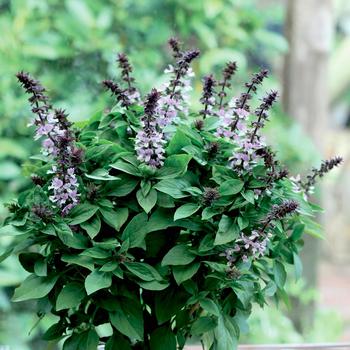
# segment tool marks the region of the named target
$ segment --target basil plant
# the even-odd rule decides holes
[[[314,225],[311,218],[317,207],[307,201],[316,180],[342,161],[339,157],[324,162],[305,179],[289,178],[288,172],[279,162],[260,133],[279,94],[271,90],[259,103],[254,103],[254,95],[268,74],[264,69],[253,75],[241,94],[231,98],[231,81],[237,67],[235,62],[228,62],[219,81],[210,74],[204,78],[200,112],[194,111],[190,103],[192,71],[190,63],[199,56],[199,50],[184,50],[177,39],[171,38],[169,42],[175,62],[166,69],[166,83],[142,97],[133,78],[133,70],[126,54],[118,54],[117,61],[121,74],[120,81],[104,80],[103,85],[117,102],[113,108],[95,115],[87,121],[72,125],[65,110],[53,108],[43,86],[26,72],[19,72],[16,77],[28,95],[34,118],[31,123],[36,139],[42,143],[41,154],[32,157],[26,169],[30,171],[33,185],[7,206],[10,214],[0,232],[4,235],[13,235],[12,246],[1,256],[1,260],[14,253],[29,275],[15,291],[13,301],[37,300],[38,316],[55,315],[56,322],[43,335],[45,340],[63,344],[63,350],[95,350],[102,344],[106,350],[166,350],[184,349],[187,340],[199,341],[206,350],[231,350],[236,348],[241,330],[246,329],[246,320],[255,302],[262,306],[270,299],[285,299],[286,265],[294,265],[297,276],[302,271],[299,255],[304,230],[313,233]]]

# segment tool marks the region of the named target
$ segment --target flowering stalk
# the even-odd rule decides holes
[[[255,114],[258,118],[258,120],[253,122],[251,126],[254,127],[254,131],[252,133],[251,137],[250,142],[253,142],[255,137],[256,137],[258,130],[264,127],[264,123],[268,118],[268,112],[271,107],[276,100],[278,95],[277,91],[272,91],[266,95],[263,99],[263,101],[257,109],[256,108]]]
[[[139,160],[152,167],[157,168],[163,165],[164,155],[165,151],[163,146],[165,142],[163,133],[159,129],[158,122],[156,116],[156,111],[160,97],[160,93],[156,89],[152,89],[152,91],[148,94],[145,102],[144,115],[141,120],[142,129],[137,133],[135,143],[135,149]]]
[[[112,96],[115,96],[116,100],[121,103],[121,106],[125,107],[129,107],[131,103],[131,102],[128,95],[126,94],[125,90],[121,89],[119,85],[111,80],[104,80],[102,83],[102,84],[106,89],[110,91]]]
[[[173,78],[170,79],[169,83],[165,85],[164,90],[160,99],[157,111],[159,115],[159,123],[161,127],[164,127],[171,123],[177,115],[178,111],[182,111],[187,114],[187,105],[189,98],[188,93],[191,89],[190,82],[191,84],[191,78],[195,75],[190,67],[190,63],[199,55],[199,50],[180,51],[180,42],[175,38],[170,38],[169,44],[173,51],[173,56],[176,60],[176,64],[165,70],[165,73],[169,73],[173,74]]]
[[[225,256],[228,262],[228,266],[231,267],[238,257],[238,253],[244,254],[241,256],[243,261],[247,261],[250,256],[257,258],[264,255],[266,251],[268,242],[272,236],[271,232],[266,233],[267,228],[271,225],[273,220],[281,220],[296,211],[298,207],[298,203],[293,200],[287,200],[278,205],[274,205],[266,217],[262,222],[262,228],[252,231],[250,235],[248,236],[241,232],[239,240],[237,238],[234,248],[229,248],[221,255]]]
[[[236,104],[236,111],[240,111],[243,110],[247,112],[248,115],[250,107],[249,106],[246,102],[252,98],[251,92],[252,93],[256,93],[257,88],[257,84],[258,85],[262,84],[263,80],[268,76],[268,71],[266,70],[262,70],[258,73],[254,74],[250,82],[244,85],[248,88],[247,92],[241,94],[239,98],[237,99]],[[242,113],[236,115],[235,121],[233,123],[231,127],[231,128],[233,132],[236,128],[240,118],[244,113],[240,112]]]
[[[49,197],[61,210],[61,215],[66,215],[78,202],[78,185],[75,172],[76,165],[80,163],[82,155],[80,150],[75,147],[74,143],[75,139],[73,134],[70,129],[71,125],[64,111],[57,109],[53,111],[51,105],[48,104],[48,98],[45,90],[38,81],[34,79],[27,73],[23,72],[19,72],[16,76],[20,83],[24,88],[27,93],[31,95],[29,102],[31,103],[33,112],[36,116],[31,124],[36,126],[35,138],[36,140],[44,136],[45,138],[42,143],[42,153],[53,158],[55,164],[50,172],[55,175],[49,188],[53,190],[53,195]]]
[[[342,157],[335,157],[328,160],[323,161],[319,169],[315,168],[312,169],[312,175],[308,175],[307,177],[307,181],[304,183],[300,182],[300,184],[302,188],[305,192],[307,194],[312,191],[313,187],[314,186],[316,182],[318,177],[321,178],[335,167],[339,166],[343,161]]]
[[[215,104],[215,100],[214,93],[215,95],[214,87],[216,86],[216,82],[212,75],[209,75],[203,78],[203,89],[202,96],[200,100],[200,102],[204,105],[204,109],[200,111],[200,113],[203,117],[204,120],[208,114],[209,115],[210,115]]]
[[[230,88],[231,85],[230,81],[235,73],[237,69],[237,65],[236,62],[228,62],[223,70],[223,80],[218,84],[221,86],[221,90],[218,95],[219,95],[220,100],[219,101],[219,109],[223,108],[223,103],[224,99],[227,95],[227,94],[225,90],[226,88]]]
[[[133,69],[126,54],[124,53],[119,53],[117,57],[117,59],[118,65],[121,70],[121,75],[122,79],[127,85],[127,89],[124,90],[124,92],[128,97],[130,101],[130,104],[133,104],[139,101],[140,95],[135,86],[133,85],[135,81],[131,74],[133,70]]]

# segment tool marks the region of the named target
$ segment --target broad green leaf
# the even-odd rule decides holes
[[[150,350],[176,350],[177,348],[177,344],[175,335],[173,331],[167,326],[163,326],[163,327],[158,328],[153,331],[150,336]]]
[[[171,285],[167,282],[161,282],[154,280],[152,281],[139,281],[138,284],[144,289],[149,290],[160,291],[165,289]]]
[[[181,219],[186,218],[192,215],[197,212],[200,208],[199,204],[187,203],[178,208],[175,212],[174,217],[174,221]]]
[[[72,264],[80,266],[86,268],[91,271],[95,270],[94,269],[94,259],[91,258],[87,256],[73,255],[64,254],[61,259],[63,261],[69,263],[67,264]]]
[[[153,187],[159,191],[167,194],[174,198],[178,199],[179,198],[183,198],[189,196],[189,194],[183,192],[184,188],[190,187],[190,184],[186,181],[178,179],[165,179],[160,181]]]
[[[229,217],[223,214],[219,223],[218,231],[215,238],[214,245],[220,245],[228,243],[233,241],[238,237],[239,233],[239,229],[238,225],[234,223],[234,220]]]
[[[284,286],[286,281],[287,275],[284,267],[282,263],[277,260],[275,260],[274,265],[274,270],[273,268],[274,275],[274,279],[277,286],[281,289],[283,289]]]
[[[302,275],[303,267],[302,262],[299,256],[299,255],[294,252],[293,253],[293,260],[295,272],[295,276],[296,280],[300,279],[300,278]]]
[[[59,238],[66,246],[77,249],[85,249],[88,245],[88,240],[85,236],[80,233],[73,233],[70,227],[66,223],[62,221],[54,225],[57,235]]]
[[[128,208],[119,208],[115,209],[107,208],[100,208],[100,211],[103,217],[103,220],[117,231],[121,230],[120,229],[126,221],[128,217],[129,211],[128,213]]]
[[[142,340],[143,338],[144,327],[143,322],[143,314],[142,309],[140,304],[126,298],[125,301],[119,303],[119,307],[115,311],[110,313],[110,320],[113,326],[120,332],[128,337],[133,340]]]
[[[188,145],[191,145],[191,142],[188,136],[185,135],[183,131],[182,131],[178,129],[174,135],[170,140],[168,145],[166,149],[166,154],[171,155],[179,153],[182,149],[184,147]]]
[[[143,212],[135,216],[128,224],[124,230],[122,236],[122,240],[124,241],[128,239],[129,240],[130,248],[137,247],[145,248],[145,244],[144,239],[147,233],[147,225],[148,219],[147,214]]]
[[[104,169],[98,169],[89,174],[85,174],[85,176],[91,179],[103,181],[109,181],[120,180],[120,178],[115,176],[110,175],[108,170]]]
[[[71,210],[71,211],[68,218],[69,220],[69,224],[71,225],[75,225],[79,224],[88,220],[97,212],[98,208],[98,206],[86,203],[82,203],[84,204],[79,204]]]
[[[241,194],[245,200],[247,200],[249,203],[254,204],[255,200],[255,196],[253,191],[252,190],[248,190],[244,192],[241,192]]]
[[[89,295],[101,289],[109,288],[111,286],[112,282],[112,277],[111,273],[107,272],[102,272],[95,270],[94,270],[86,277],[85,282],[85,288],[87,292],[88,296]]]
[[[220,195],[223,196],[233,195],[238,193],[243,189],[244,183],[244,182],[238,179],[231,179],[222,183],[219,188]]]
[[[301,224],[296,224],[291,235],[291,239],[294,241],[298,241],[302,236],[303,233],[305,229],[305,225]]]
[[[97,348],[99,344],[99,337],[95,329],[91,329],[86,331],[81,334],[81,341],[80,341],[78,350],[97,350]]]
[[[12,225],[6,225],[0,228],[0,236],[14,236],[19,235],[24,233],[24,232],[20,230],[16,227]]]
[[[100,217],[96,215],[97,216],[92,217],[90,220],[80,224],[81,227],[87,232],[91,239],[92,239],[100,232],[101,226],[101,222]]]
[[[189,264],[195,259],[196,255],[191,252],[190,253],[190,248],[185,245],[181,244],[173,247],[164,257],[162,261],[162,265],[164,266],[169,265],[185,265]]]
[[[63,287],[63,288],[59,294],[56,301],[56,310],[59,311],[65,309],[69,309],[77,307],[80,303],[81,301],[86,295],[83,285],[79,283],[75,282],[71,282]]]
[[[216,303],[212,300],[208,298],[205,298],[200,300],[200,305],[204,310],[213,315],[218,316],[220,315],[220,311],[219,308]]]
[[[191,278],[196,274],[200,266],[200,263],[195,262],[190,265],[186,266],[173,266],[172,269],[175,280],[178,285]]]
[[[47,295],[51,291],[58,279],[58,276],[44,277],[39,277],[32,274],[25,279],[20,286],[16,288],[12,301],[16,302],[28,300],[33,299],[38,299],[43,297]]]
[[[153,189],[150,190],[146,196],[144,196],[143,192],[141,189],[136,193],[136,197],[139,204],[143,209],[146,213],[149,213],[155,205],[157,201],[157,191]]]
[[[200,317],[193,323],[190,331],[192,335],[198,336],[202,335],[202,334],[214,329],[217,325],[218,324],[216,319],[211,317],[203,316],[205,317]]]
[[[135,166],[129,163],[125,162],[121,160],[118,160],[118,161],[110,165],[111,168],[115,169],[128,174],[135,176],[140,176],[141,174],[138,168]]]
[[[115,333],[112,337],[110,337],[105,346],[105,350],[132,350],[132,349],[128,340],[119,333]]]
[[[175,154],[177,155],[172,155],[167,158],[166,159],[163,166],[158,170],[156,174],[156,178],[161,179],[168,179],[177,177],[184,174],[187,170],[188,163],[189,163],[192,157],[190,155],[184,154]]]
[[[150,265],[146,263],[140,262],[125,262],[124,265],[130,272],[139,278],[145,281],[151,281],[156,280],[161,281],[164,279],[163,278],[155,268]]]
[[[133,191],[139,183],[139,179],[137,179],[133,177],[126,174],[122,174],[119,176],[121,180],[117,182],[112,182],[106,185],[106,195],[109,196],[119,197],[123,197],[127,195]]]

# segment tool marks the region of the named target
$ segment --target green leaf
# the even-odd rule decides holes
[[[218,324],[214,331],[216,344],[216,350],[236,350],[237,348],[238,332],[238,328],[236,324],[235,326],[234,320],[227,315],[221,315],[218,319]]]
[[[79,283],[75,282],[71,282],[64,286],[60,293],[59,294],[56,301],[56,310],[59,311],[65,309],[69,309],[77,307],[80,303],[81,301],[86,295],[83,285]]]
[[[97,348],[99,344],[99,337],[95,329],[91,329],[86,331],[81,334],[81,341],[80,341],[78,350],[97,350]]]
[[[291,239],[294,241],[298,241],[302,236],[303,233],[305,229],[305,225],[303,224],[296,224],[291,235]]]
[[[121,180],[117,182],[112,182],[107,184],[106,191],[106,195],[108,196],[123,197],[127,195],[133,191],[135,189],[139,182],[139,180],[126,174],[122,174],[119,176]]]
[[[233,222],[235,221],[223,214],[219,223],[218,231],[215,238],[214,245],[220,245],[228,243],[233,241],[238,237],[239,233],[239,229],[238,225]]]
[[[85,249],[88,245],[88,239],[83,235],[79,233],[73,233],[71,229],[66,223],[62,221],[54,225],[57,235],[64,244],[69,247],[77,249]]]
[[[184,188],[190,187],[190,184],[186,181],[178,179],[165,179],[160,181],[153,187],[159,191],[167,194],[174,198],[183,198],[189,196],[189,194],[183,192]]]
[[[104,169],[98,169],[89,174],[85,174],[85,176],[91,179],[103,181],[108,181],[121,180],[118,177],[110,175],[108,170]]]
[[[167,282],[160,282],[155,280],[153,281],[147,281],[143,282],[139,281],[138,284],[144,289],[149,290],[160,291],[166,289],[170,284]]]
[[[145,244],[144,239],[147,233],[147,225],[148,219],[147,214],[143,212],[135,216],[128,224],[124,230],[122,236],[122,240],[124,241],[128,239],[129,239],[130,248],[137,247],[145,248]]]
[[[188,163],[189,163],[192,157],[190,155],[184,154],[175,154],[177,155],[172,155],[168,157],[165,161],[163,166],[157,172],[155,177],[158,179],[168,179],[177,177],[184,174],[187,170]]]
[[[213,318],[209,317],[199,317],[192,325],[192,326],[190,331],[192,335],[198,336],[202,335],[202,334],[214,329],[217,325],[217,320]]]
[[[212,300],[208,298],[205,298],[200,300],[200,306],[206,311],[210,314],[217,316],[221,315],[220,314],[220,312],[219,308],[216,303]]]
[[[286,281],[287,275],[284,267],[282,263],[276,260],[274,263],[274,267],[273,271],[274,275],[274,279],[277,286],[281,289],[283,289],[284,286]]]
[[[105,346],[105,350],[132,350],[129,341],[120,334],[114,334],[107,342]]]
[[[293,259],[295,272],[295,276],[296,280],[300,279],[300,278],[302,275],[303,267],[302,262],[299,256],[299,255],[294,252],[293,253]]]
[[[112,282],[112,277],[111,273],[94,270],[86,277],[85,282],[85,288],[87,292],[88,296],[89,295],[99,290],[103,289],[108,288],[111,286]]]
[[[247,200],[249,203],[254,204],[255,200],[255,196],[253,191],[249,190],[247,191],[241,193],[241,194],[245,200]]]
[[[58,276],[44,277],[39,277],[32,274],[25,279],[20,286],[15,289],[14,297],[12,297],[12,301],[16,302],[28,300],[33,299],[38,299],[43,297],[47,295],[51,291],[58,279]]]
[[[24,233],[24,232],[19,230],[19,229],[12,225],[6,225],[0,228],[0,236],[14,236],[19,235]]]
[[[73,264],[84,267],[91,271],[95,270],[94,269],[94,260],[91,258],[86,256],[72,255],[64,254],[61,259],[63,261],[68,263],[69,264]]]
[[[172,350],[176,350],[177,348],[176,338],[172,330],[167,326],[163,326],[163,327],[158,328],[153,331],[150,336],[150,350],[165,350],[163,349]]]
[[[196,204],[191,203],[187,203],[178,208],[175,212],[174,217],[174,221],[188,217],[192,215],[197,212],[200,208],[200,206]]]
[[[126,221],[129,215],[128,208],[118,208],[114,210],[110,208],[100,208],[100,211],[103,217],[103,220],[117,231],[121,230],[120,229]]]
[[[121,160],[118,160],[118,161],[110,165],[111,168],[115,169],[128,174],[135,176],[141,176],[141,174],[138,168],[135,166],[129,163],[125,162]]]
[[[101,226],[101,221],[99,216],[95,216],[93,217],[87,221],[80,224],[80,225],[88,234],[91,239],[92,239],[100,232]]]
[[[166,154],[171,155],[179,153],[182,149],[184,147],[191,144],[190,138],[186,136],[182,130],[177,129],[176,133],[174,135],[170,140],[168,145],[166,149]]]
[[[156,280],[161,281],[164,279],[163,278],[155,268],[148,264],[139,262],[125,262],[124,265],[130,272],[139,278],[145,281],[151,281]]]
[[[75,225],[79,224],[88,220],[97,212],[98,208],[98,206],[93,205],[86,203],[82,203],[84,204],[79,204],[71,210],[71,211],[68,218],[69,220],[69,224],[71,225]]]
[[[195,259],[196,255],[191,252],[190,251],[188,246],[181,244],[173,247],[164,257],[162,261],[162,265],[164,266],[169,265],[185,265],[189,264]]]
[[[136,193],[136,197],[139,204],[143,209],[148,214],[155,205],[157,201],[157,191],[153,189],[150,190],[146,196],[144,196],[143,192],[141,189]]]
[[[112,324],[118,331],[127,336],[132,340],[136,339],[141,341],[143,338],[144,327],[143,322],[143,314],[142,309],[140,304],[126,298],[124,302],[119,302],[119,307],[115,311],[110,313],[110,320]]]
[[[220,195],[223,196],[233,195],[238,193],[243,189],[244,183],[243,181],[236,179],[231,179],[222,183],[219,188]]]
[[[173,266],[172,270],[176,283],[179,285],[185,281],[188,280],[194,276],[197,272],[200,266],[200,263],[196,262],[186,266]]]
[[[42,339],[47,341],[54,340],[61,338],[65,331],[65,327],[61,322],[54,324],[46,330],[47,331],[43,334]]]

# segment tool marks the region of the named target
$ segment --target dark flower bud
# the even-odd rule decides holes
[[[288,215],[294,213],[298,208],[299,207],[298,203],[294,200],[286,200],[281,203],[281,204],[277,205],[273,205],[271,210],[266,217],[264,221],[265,228],[269,225],[272,220],[280,220],[282,219]]]
[[[168,40],[168,43],[171,48],[173,52],[173,57],[177,59],[178,58],[181,56],[181,50],[180,48],[181,44],[177,38],[173,37]]]
[[[80,148],[76,147],[75,146],[72,150],[71,155],[72,164],[77,165],[81,164],[84,158],[84,150]]]
[[[92,183],[88,184],[87,183],[86,190],[87,188],[87,192],[86,196],[87,198],[90,202],[94,202],[98,197],[98,195],[99,187]]]
[[[32,208],[32,213],[46,223],[50,221],[51,221],[52,218],[54,214],[53,213],[51,209],[44,205],[40,204],[36,205],[35,204]]]
[[[233,280],[237,279],[241,276],[241,272],[239,271],[237,267],[233,266],[229,266],[226,271],[227,276],[229,279],[233,279]]]
[[[209,159],[210,158],[214,158],[217,154],[220,148],[220,146],[218,142],[211,142],[208,146],[207,150],[208,154]]]
[[[204,125],[204,121],[201,119],[197,119],[194,121],[194,125],[196,129],[200,131],[201,130],[202,130]]]
[[[195,50],[189,50],[184,52],[182,57],[181,60],[182,63],[190,64],[193,60],[199,56],[200,52],[198,49],[193,49]]]
[[[130,100],[128,96],[125,92],[125,90],[121,89],[118,84],[114,82],[111,80],[104,80],[102,83],[102,84],[106,89],[110,91],[112,96],[114,95],[116,97],[117,101],[121,103],[121,106],[126,107],[130,106]]]
[[[216,82],[212,75],[209,75],[204,77],[203,82],[203,89],[202,96],[200,100],[200,102],[204,105],[204,109],[200,111],[200,114],[203,115],[203,119],[204,118],[211,113],[211,108],[215,103],[215,96],[214,98],[215,91],[214,89],[216,85]]]
[[[202,199],[203,205],[208,207],[212,205],[214,202],[220,198],[220,195],[217,189],[215,188],[206,187],[205,189],[204,187],[203,197]]]
[[[45,182],[45,180],[41,177],[35,174],[34,173],[31,177],[32,182],[36,185],[40,186],[40,187],[44,186]]]

